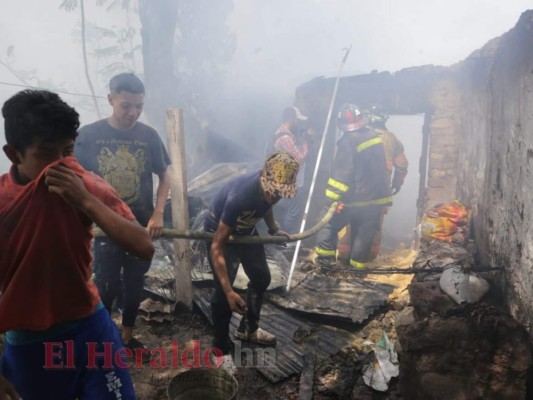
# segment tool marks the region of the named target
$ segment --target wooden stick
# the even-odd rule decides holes
[[[181,109],[167,109],[167,130],[169,155],[172,163],[169,167],[171,200],[172,210],[172,219],[174,228],[189,226],[188,202],[184,144],[184,136],[183,113]],[[191,248],[189,242],[186,240],[176,238],[174,241],[174,265],[176,296],[176,300],[182,303],[191,311],[193,299],[191,271],[192,270],[191,255]]]

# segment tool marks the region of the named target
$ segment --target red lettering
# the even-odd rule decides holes
[[[158,347],[151,350],[151,355],[150,364],[151,368],[155,368],[159,369],[164,368],[168,368],[167,351],[163,348]]]
[[[135,367],[138,368],[142,368],[143,364],[143,356],[145,353],[150,354],[150,352],[148,348],[144,347],[142,348],[135,348],[134,353],[135,351]]]
[[[44,342],[45,350],[45,363],[44,368],[49,368],[54,369],[63,368],[62,354],[61,350],[64,345],[60,342]],[[54,362],[54,358],[56,358],[59,357],[60,361],[57,365]],[[59,347],[59,351],[54,351],[54,347]]]
[[[72,340],[67,340],[69,341],[65,341],[66,345],[66,368],[75,369],[74,357],[75,353],[74,341]]]
[[[215,347],[208,347],[203,353],[203,363],[204,367],[209,368],[218,368],[221,364],[222,363],[221,359],[217,359],[217,357],[222,357],[223,353],[219,348]],[[210,353],[213,353],[215,356],[215,364],[214,366],[211,360]],[[220,360],[220,362],[217,361]]]
[[[178,368],[179,366],[179,356],[178,358],[179,350],[179,345],[178,341],[174,340],[172,340],[171,345],[171,368]]]
[[[124,359],[126,359],[130,360],[133,355],[133,351],[129,348],[127,347],[123,347],[118,349],[115,353],[115,358],[114,356],[116,366],[119,368],[124,369],[130,368],[133,364],[131,361],[124,361]]]
[[[182,366],[186,368],[197,368],[201,367],[200,358],[200,344],[198,340],[192,340],[193,348],[188,348],[182,352],[181,358]],[[192,365],[190,360],[192,354]]]
[[[113,347],[113,342],[103,342],[104,350],[102,351],[97,351],[96,349],[99,344],[101,347],[101,343],[92,342],[88,342],[87,345],[88,356],[87,363],[87,368],[96,368],[101,365],[101,367],[108,369],[113,368],[113,357],[112,353]],[[98,358],[103,358],[103,364],[97,365],[96,360]]]

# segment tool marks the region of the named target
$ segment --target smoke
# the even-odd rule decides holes
[[[424,119],[424,115],[406,115],[404,116],[391,116],[387,121],[387,129],[394,133],[404,146],[404,153],[409,162],[408,174],[399,193],[394,196],[393,201],[393,205],[385,217],[383,228],[383,241],[384,245],[396,245],[402,242],[409,246],[414,238],[413,229],[416,223],[416,219],[419,181],[419,163],[421,155],[422,129]]]
[[[450,65],[459,61],[491,39],[502,34],[514,25],[523,11],[530,7],[530,0],[517,0],[504,4],[495,0],[473,0],[466,2],[439,0],[420,1],[416,0],[297,0],[241,1],[233,0],[233,10],[222,16],[235,40],[234,52],[225,65],[208,80],[190,81],[191,88],[207,98],[202,125],[228,138],[237,141],[255,157],[262,156],[266,138],[277,128],[283,108],[291,104],[296,87],[315,76],[336,76],[345,46],[354,45],[345,67],[344,76],[387,70],[394,72],[405,67],[428,64]],[[0,61],[6,63],[20,74],[18,78],[4,66],[0,66],[0,104],[20,89],[3,83],[25,84],[87,95],[88,89],[84,75],[79,35],[80,17],[77,11],[67,12],[59,8],[59,4],[37,0],[22,0],[18,2],[3,2],[0,18]],[[142,59],[137,51],[135,61],[97,55],[97,49],[111,48],[110,37],[91,28],[89,32],[89,65],[103,116],[109,115],[110,109],[105,98],[107,81],[113,65],[128,65],[142,76]],[[99,26],[117,34],[133,27],[135,33],[130,42],[122,42],[121,55],[141,44],[141,26],[135,7],[126,12],[119,7],[109,9],[87,1],[86,6],[87,27]],[[61,94],[63,98],[79,110],[84,125],[97,119],[89,98],[78,95]],[[186,51],[197,51],[193,58],[199,63],[212,52],[207,42]],[[212,24],[197,18],[198,34],[209,37]],[[10,165],[0,156],[0,173]],[[184,34],[177,29],[176,42]],[[184,68],[181,61],[175,68]]]

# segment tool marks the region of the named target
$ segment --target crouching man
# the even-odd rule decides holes
[[[288,236],[276,224],[271,207],[281,199],[294,197],[296,193],[296,178],[300,164],[289,152],[275,152],[268,157],[262,170],[236,178],[223,187],[214,199],[204,224],[205,232],[216,232],[213,241],[208,243],[209,262],[214,274],[215,290],[211,301],[214,326],[214,338],[213,345],[221,350],[223,354],[216,362],[229,372],[236,373],[236,368],[230,355],[231,343],[229,336],[229,326],[233,311],[244,315],[235,334],[235,339],[253,342],[267,346],[276,344],[276,336],[259,327],[260,313],[264,294],[270,283],[271,278],[263,244],[239,244],[227,243],[229,236],[257,235],[256,225],[261,219],[265,220],[270,235]],[[240,262],[243,266],[244,270],[250,281],[248,285],[246,302],[232,287]]]

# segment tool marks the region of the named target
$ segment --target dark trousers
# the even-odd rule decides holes
[[[326,225],[317,235],[317,252],[319,257],[334,259],[337,245],[338,232],[349,223],[351,230],[352,247],[350,256],[351,260],[361,263],[370,262],[372,244],[376,233],[380,228],[380,224],[383,206],[373,206],[355,207],[347,207],[340,213],[335,213],[331,220]],[[321,253],[327,253],[322,256]]]
[[[144,285],[144,275],[150,269],[151,262],[142,260],[126,252],[115,244],[109,238],[96,238],[94,248],[94,260],[93,267],[95,275],[95,283],[98,289],[103,303],[108,312],[111,313],[113,301],[119,296],[121,290],[123,290],[123,306],[122,325],[126,327],[133,327],[136,319]],[[121,276],[123,281],[123,285],[121,285]]]
[[[271,277],[263,245],[225,244],[224,249],[224,256],[230,282],[233,285],[240,263],[249,279],[246,297],[247,309],[246,318],[242,318],[238,329],[242,332],[246,329],[250,332],[254,332],[258,327],[261,309],[265,292],[271,281]],[[230,352],[231,344],[229,333],[229,328],[232,312],[217,276],[214,270],[210,254],[211,242],[207,242],[207,247],[209,263],[213,272],[215,290],[211,299],[212,313],[214,328],[214,335],[213,346],[218,348],[224,353]]]

